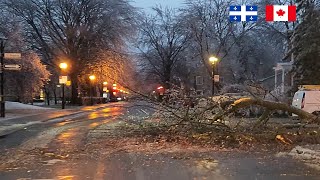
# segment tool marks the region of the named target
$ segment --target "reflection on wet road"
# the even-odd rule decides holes
[[[76,117],[67,117],[59,122],[46,122],[41,125],[34,126],[8,137],[5,141],[1,140],[0,143],[4,143],[9,149],[4,152],[0,152],[4,157],[5,162],[15,162],[4,166],[0,166],[0,180],[13,179],[47,179],[76,180],[89,179],[100,180],[104,179],[117,180],[194,180],[206,179],[208,180],[241,179],[316,179],[313,172],[292,159],[269,157],[263,155],[241,154],[236,156],[230,153],[216,152],[211,152],[208,154],[192,153],[194,154],[183,154],[184,158],[177,158],[177,154],[168,153],[160,154],[156,152],[150,154],[136,153],[121,151],[113,151],[106,153],[107,149],[99,148],[89,151],[85,148],[91,147],[95,140],[102,138],[108,138],[104,130],[113,124],[130,119],[138,120],[145,118],[148,114],[152,114],[152,110],[139,106],[133,106],[129,103],[114,103],[98,110],[91,109],[92,111]],[[107,143],[100,147],[108,147]],[[107,150],[113,150],[113,146]],[[11,145],[6,145],[9,141]],[[85,107],[89,109],[92,107]]]
[[[52,140],[48,146],[48,151],[57,153],[62,154],[65,156],[73,156],[69,153],[74,153],[84,148],[86,144],[86,137],[89,131],[94,129],[99,126],[103,124],[111,122],[128,110],[125,108],[125,104],[121,103],[120,105],[119,103],[114,106],[108,106],[99,110],[91,112],[84,116],[74,119],[69,119],[65,121],[56,124],[55,126],[64,126],[71,123],[76,122],[83,122],[73,127],[69,128],[59,134]]]

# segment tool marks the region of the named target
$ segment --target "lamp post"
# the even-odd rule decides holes
[[[91,75],[89,76],[90,82],[90,102],[92,106],[93,104],[93,83],[96,78],[95,75]]]
[[[62,109],[65,109],[65,103],[66,105],[65,98],[65,89],[64,91],[65,87],[65,83],[67,82],[61,82],[62,88]],[[61,70],[61,72],[65,71],[68,67],[68,64],[66,63],[60,63],[59,66]],[[63,74],[62,72],[61,75]]]
[[[214,94],[215,84],[215,78],[214,80],[215,74],[215,66],[218,61],[218,58],[217,58],[213,56],[212,55],[209,59],[210,64],[211,62],[212,68],[212,96],[214,96],[215,92]]]

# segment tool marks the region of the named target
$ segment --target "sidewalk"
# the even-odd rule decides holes
[[[41,107],[25,104],[20,103],[16,102],[12,102],[6,101],[5,104],[5,116],[4,118],[0,118],[0,122],[3,121],[11,119],[23,117],[43,113],[54,110],[51,108],[45,107]]]
[[[80,106],[75,108],[69,109],[64,109],[44,108],[36,106],[28,105],[23,105],[17,104],[13,107],[9,105],[6,111],[6,118],[0,118],[0,138],[4,137],[19,130],[20,130],[32,125],[50,121],[63,121],[65,117],[74,116],[79,116],[85,113],[103,108],[109,104],[102,104],[91,106]]]
[[[4,118],[0,118],[0,122],[16,118],[25,117],[40,114],[51,112],[71,113],[75,113],[80,112],[89,111],[93,110],[98,109],[107,105],[108,104],[99,104],[92,106],[68,106],[64,109],[59,108],[55,107],[54,108],[50,107],[31,105],[14,102],[6,102],[6,109],[5,116]]]

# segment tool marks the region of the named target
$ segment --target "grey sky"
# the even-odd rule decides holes
[[[182,7],[185,0],[133,0],[132,5],[140,8],[144,8],[144,10],[149,11],[153,6],[160,5],[164,7],[167,6],[174,8]]]

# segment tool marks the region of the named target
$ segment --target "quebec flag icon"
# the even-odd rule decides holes
[[[256,6],[251,6],[243,5],[241,6],[230,6],[229,13],[229,18],[231,22],[252,21],[257,21],[258,19],[258,7]]]

